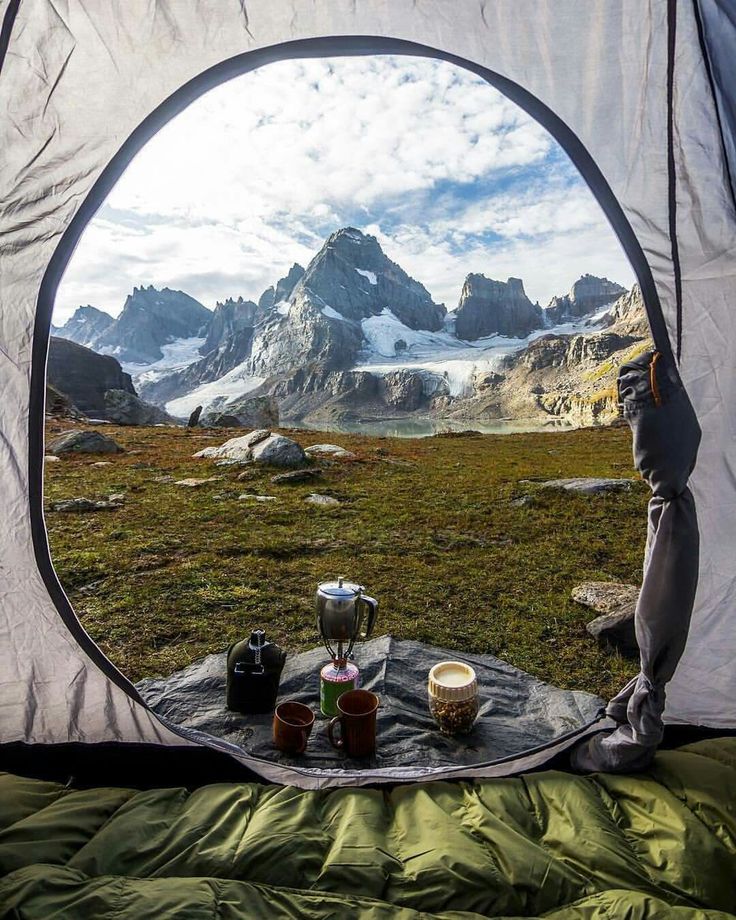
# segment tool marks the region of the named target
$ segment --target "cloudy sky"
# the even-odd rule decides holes
[[[634,277],[619,244],[588,188],[551,137],[522,111],[479,78],[443,62],[382,56],[275,63],[233,80],[206,94],[160,131],[136,157],[86,231],[72,259],[57,296],[55,323],[63,322],[79,304],[91,304],[117,315],[133,285],[150,284],[182,289],[210,307],[230,295],[255,299],[296,261],[306,266],[327,234],[350,224],[377,236],[385,251],[451,309],[455,307],[465,275],[472,270],[503,281],[511,275],[523,278],[529,297],[545,304],[586,271],[630,285]]]

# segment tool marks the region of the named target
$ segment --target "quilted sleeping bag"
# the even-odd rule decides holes
[[[736,739],[718,739],[659,753],[648,772],[634,776],[595,775],[583,777],[552,771],[499,780],[402,786],[389,791],[365,788],[315,792],[254,784],[220,784],[189,791],[180,788],[139,791],[116,788],[76,789],[0,773],[0,917],[27,920],[170,920],[230,920],[249,918],[304,920],[355,918],[362,920],[476,920],[489,917],[588,920],[700,920],[730,917],[736,912]]]

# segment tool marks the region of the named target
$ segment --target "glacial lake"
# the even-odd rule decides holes
[[[508,434],[573,430],[576,426],[557,420],[523,419],[500,419],[484,420],[462,419],[441,419],[427,417],[421,418],[354,419],[313,425],[302,423],[295,427],[313,430],[363,434],[376,437],[419,438],[427,437],[445,432],[472,430],[485,434]]]

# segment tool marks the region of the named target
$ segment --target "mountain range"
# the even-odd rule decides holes
[[[376,238],[349,227],[332,234],[305,268],[296,264],[255,301],[238,298],[218,303],[212,311],[182,291],[136,286],[117,319],[91,306],[82,307],[54,334],[115,358],[132,374],[140,397],[182,418],[200,404],[210,412],[223,412],[247,394],[277,398],[284,418],[293,421],[424,413],[468,417],[500,417],[513,405],[514,412],[564,415],[549,396],[552,374],[538,365],[542,355],[556,354],[550,367],[573,388],[576,363],[590,375],[590,360],[606,361],[648,337],[640,295],[606,279],[586,274],[544,308],[528,299],[521,279],[495,280],[479,273],[467,275],[454,310],[435,302],[427,289],[386,256]],[[579,336],[600,338],[560,357],[560,338],[567,349]]]

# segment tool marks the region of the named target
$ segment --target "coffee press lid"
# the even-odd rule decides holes
[[[337,581],[325,582],[319,585],[319,592],[335,597],[349,598],[361,593],[363,589],[360,585],[347,581],[341,577]]]

